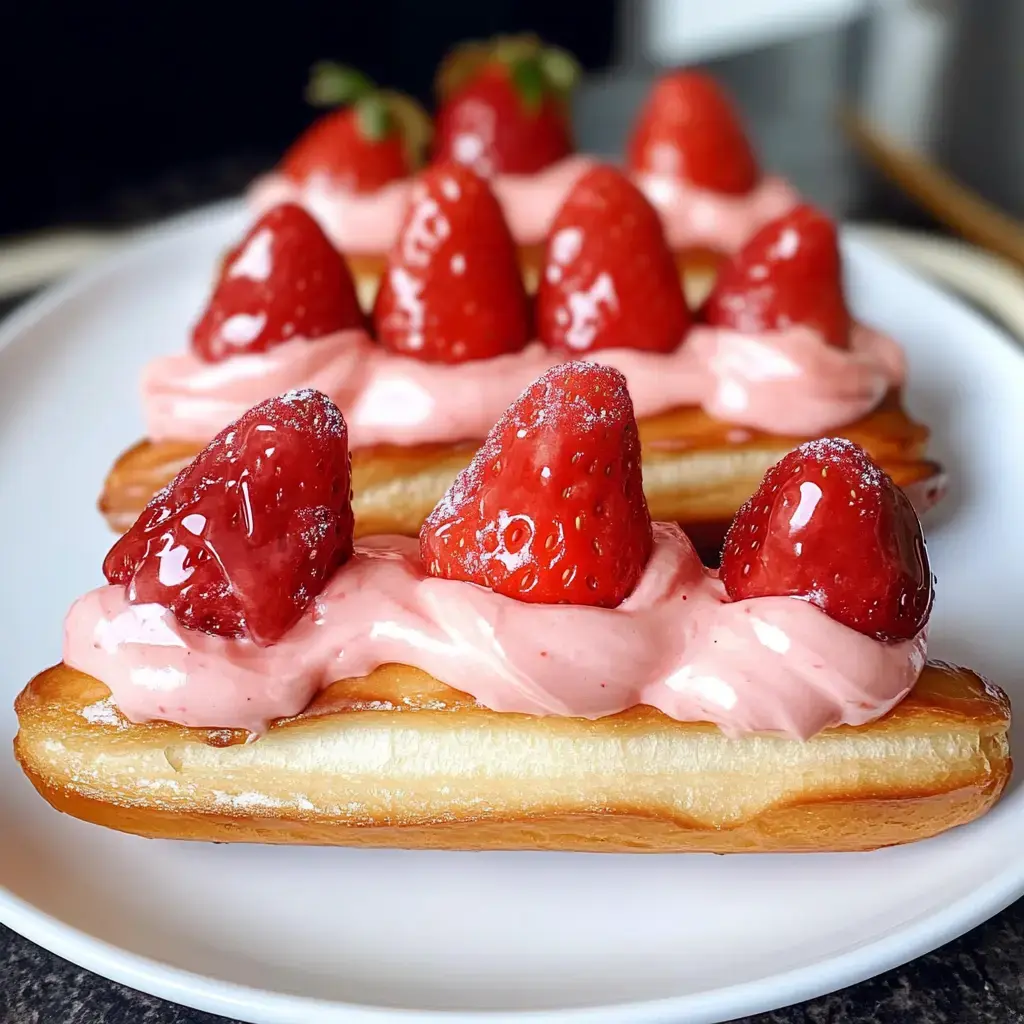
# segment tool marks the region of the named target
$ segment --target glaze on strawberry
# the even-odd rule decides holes
[[[670,352],[679,346],[691,325],[676,263],[665,241],[658,216],[639,190],[614,168],[599,165],[577,181],[556,217],[548,236],[536,303],[537,332],[549,348],[574,355],[614,348],[628,348],[653,352]]]
[[[770,469],[756,493],[738,512],[723,545],[721,578],[732,600],[778,596],[796,597],[815,604],[834,620],[880,641],[904,641],[917,635],[927,622],[933,599],[933,581],[919,520],[907,496],[855,445],[843,439],[824,439],[803,444]]]
[[[387,351],[429,362],[455,363],[488,358],[519,351],[527,344],[530,335],[528,302],[511,236],[496,200],[485,181],[468,168],[451,162],[430,167],[418,180],[398,238],[392,251],[375,301],[373,320],[378,341]]]
[[[554,367],[524,391],[490,433],[469,467],[462,472],[425,522],[420,533],[421,556],[430,575],[473,582],[521,601],[616,607],[634,590],[651,553],[651,523],[642,487],[639,436],[624,376],[608,367],[574,361]]]
[[[125,587],[130,602],[137,605],[160,605],[170,610],[182,627],[223,637],[246,638],[261,646],[281,640],[352,551],[353,533],[347,429],[340,411],[324,394],[301,390],[258,404],[220,434],[148,504],[133,527],[113,545],[103,564],[107,581]]]
[[[760,333],[785,329],[795,325],[811,328],[830,344],[842,348],[848,347],[852,320],[846,305],[843,287],[841,257],[834,222],[812,207],[802,204],[764,227],[719,270],[715,285],[702,310],[702,319],[709,324],[748,333]]]
[[[309,341],[365,323],[348,266],[315,221],[301,206],[285,203],[264,214],[224,259],[211,298],[192,332],[192,352],[205,362],[218,362],[240,354],[260,353],[296,338]]]

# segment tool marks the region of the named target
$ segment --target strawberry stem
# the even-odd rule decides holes
[[[374,142],[380,142],[387,138],[393,128],[393,121],[387,100],[382,94],[374,92],[364,96],[354,104],[355,113],[358,126],[361,133],[367,140]]]
[[[544,73],[538,60],[534,56],[514,62],[511,67],[511,75],[513,83],[527,111],[534,114],[538,113],[542,107],[548,86]]]
[[[375,83],[366,75],[355,69],[329,61],[320,61],[312,67],[305,93],[306,101],[315,107],[328,107],[352,105],[374,93],[377,88]]]

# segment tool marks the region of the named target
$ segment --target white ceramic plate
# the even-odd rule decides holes
[[[561,1022],[713,1022],[794,1002],[864,978],[931,949],[978,923],[1024,892],[1024,793],[1017,783],[986,819],[933,841],[873,854],[733,857],[426,853],[173,844],[118,835],[62,817],[44,805],[6,754],[0,758],[0,920],[67,959],[139,989],[246,1021],[492,1020],[502,1012]],[[202,301],[217,253],[242,227],[241,212],[230,205],[166,225],[21,311],[0,334],[0,553],[3,584],[0,623],[0,750],[16,731],[10,702],[29,676],[58,659],[62,616],[73,597],[99,582],[101,559],[111,539],[93,506],[110,460],[141,433],[135,381],[147,358],[182,347],[189,320]],[[939,581],[932,652],[983,669],[1024,705],[1024,644],[1021,632],[1024,482],[1024,359],[1011,343],[956,302],[859,244],[848,241],[850,285],[855,312],[901,339],[911,358],[910,409],[935,429],[935,452],[952,470],[952,493],[928,524]]]

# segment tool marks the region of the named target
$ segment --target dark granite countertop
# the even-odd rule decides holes
[[[1024,1020],[1024,899],[948,946],[870,981],[798,1006],[744,1019],[744,1024],[991,1024],[1022,1024]],[[75,967],[0,926],[0,1024],[215,1024],[223,1018],[176,1006],[107,981]]]

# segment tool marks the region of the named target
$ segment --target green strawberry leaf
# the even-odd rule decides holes
[[[512,80],[515,87],[528,112],[535,114],[539,112],[543,104],[547,89],[547,81],[544,73],[536,58],[529,58],[518,61],[512,65]]]
[[[578,82],[581,75],[581,68],[574,56],[567,51],[556,47],[546,47],[541,53],[540,57],[541,67],[547,80],[553,88],[564,95],[568,94]]]
[[[368,141],[379,142],[387,138],[393,127],[393,121],[386,97],[378,93],[372,93],[357,101],[355,105],[356,118],[360,132]]]
[[[371,79],[358,70],[328,61],[320,61],[312,67],[305,94],[306,99],[312,106],[329,107],[351,105],[375,91],[377,86]]]

